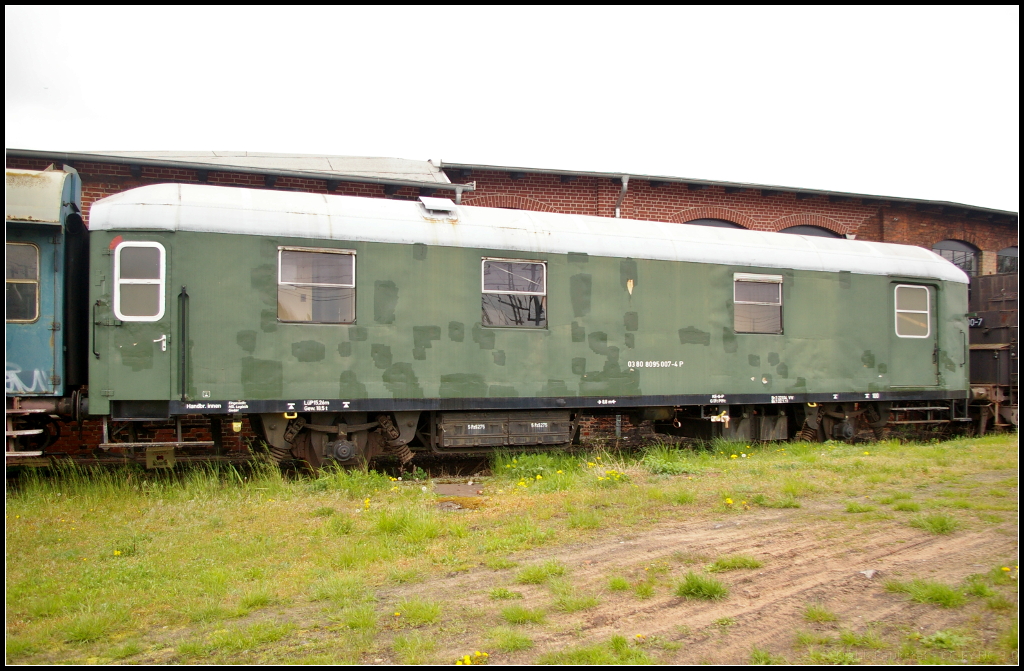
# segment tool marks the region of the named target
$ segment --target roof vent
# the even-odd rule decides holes
[[[422,196],[418,199],[429,213],[446,214],[452,216],[456,216],[456,205],[452,200],[445,198],[439,198]]]

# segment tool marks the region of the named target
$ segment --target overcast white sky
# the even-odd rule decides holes
[[[5,13],[5,141],[8,148],[63,150],[213,149],[399,157],[529,167],[624,172],[771,184],[952,201],[1017,211],[1019,194],[1019,7],[803,8],[357,8],[5,8]]]

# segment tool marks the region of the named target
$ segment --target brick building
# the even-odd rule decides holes
[[[470,205],[623,218],[622,226],[628,230],[630,219],[734,227],[916,245],[938,251],[972,275],[1017,271],[1018,213],[947,202],[685,178],[360,157],[283,155],[240,152],[65,152],[7,149],[7,167],[41,170],[51,164],[72,166],[81,175],[83,208],[87,223],[90,204],[114,193],[153,183],[192,183],[400,199],[434,195]],[[638,430],[624,417],[614,433],[635,434]],[[598,436],[612,427],[590,423],[583,435]],[[82,445],[94,442],[95,427],[89,426]]]
[[[52,163],[74,166],[82,178],[84,213],[97,199],[141,185],[164,182],[209,184],[412,200],[421,195],[447,196],[469,205],[724,226],[834,236],[915,245],[939,251],[972,274],[990,274],[1016,268],[1018,213],[948,202],[670,177],[551,170],[412,160],[332,156],[305,156],[232,152],[60,152],[7,149],[7,167],[41,169]]]

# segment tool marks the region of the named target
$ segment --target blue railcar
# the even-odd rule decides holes
[[[7,398],[7,423],[8,453],[17,438],[26,439],[16,442],[43,447],[55,438],[57,424],[44,409],[32,408],[31,398],[69,399],[85,380],[84,342],[85,312],[82,266],[88,258],[82,253],[88,243],[81,215],[81,182],[77,173],[68,166],[58,170],[51,166],[43,171],[6,169],[5,255],[6,261],[5,355],[5,394]]]

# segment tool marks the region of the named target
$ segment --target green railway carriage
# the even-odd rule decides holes
[[[967,278],[960,270],[929,250],[906,246],[674,224],[472,207],[432,198],[403,201],[165,183],[133,189],[99,201],[91,208],[91,328],[90,413],[122,419],[165,419],[186,414],[256,416],[276,457],[293,455],[319,465],[329,458],[345,463],[391,451],[404,461],[418,450],[461,454],[506,445],[546,445],[572,440],[579,411],[629,414],[681,435],[746,438],[849,437],[857,417],[881,427],[893,401],[949,405],[967,398]]]

